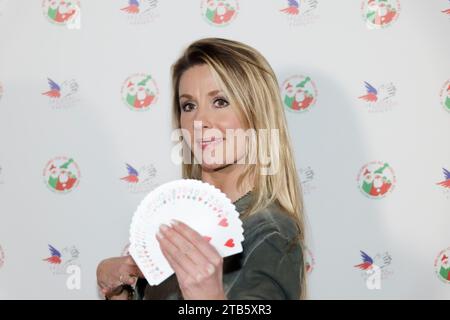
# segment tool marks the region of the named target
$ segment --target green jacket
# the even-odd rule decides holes
[[[299,299],[300,291],[301,267],[304,261],[301,246],[296,240],[297,230],[295,223],[279,206],[273,204],[268,207],[242,220],[244,232],[243,251],[239,254],[224,258],[223,265],[223,283],[225,292],[228,299]],[[175,276],[173,275],[158,286],[149,286],[145,279],[140,279],[137,284],[137,299],[183,299]],[[249,193],[234,203],[238,212],[242,213],[248,206],[253,196]]]

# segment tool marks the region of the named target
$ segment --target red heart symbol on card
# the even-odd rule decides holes
[[[235,244],[233,239],[229,239],[225,244],[225,246],[226,246],[231,248],[235,246]]]
[[[224,219],[220,220],[219,225],[223,227],[228,227],[228,223],[226,218],[222,218]]]

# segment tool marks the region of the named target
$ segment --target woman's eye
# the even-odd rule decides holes
[[[229,105],[228,101],[222,98],[219,98],[214,101],[214,105],[219,108],[227,107]]]
[[[183,105],[182,105],[181,109],[183,110],[181,111],[188,112],[192,111],[195,106],[196,105],[194,105],[191,103],[187,103]]]

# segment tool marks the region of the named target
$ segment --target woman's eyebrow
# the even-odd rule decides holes
[[[193,99],[193,97],[191,95],[187,94],[183,94],[179,96],[179,100],[180,99],[184,97],[188,99]]]
[[[221,90],[212,90],[214,91],[210,91],[208,94],[208,96],[214,96],[221,92]]]
[[[213,96],[218,95],[216,94],[223,92],[220,90],[213,90],[208,93],[208,96]],[[180,99],[184,97],[188,99],[193,99],[193,96],[188,94],[183,94],[179,96],[179,100]]]

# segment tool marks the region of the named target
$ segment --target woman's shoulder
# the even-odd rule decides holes
[[[267,207],[243,219],[244,238],[248,244],[248,242],[259,242],[269,237],[275,238],[279,238],[282,240],[280,244],[286,244],[290,243],[297,238],[299,231],[296,223],[293,217],[292,217],[283,209],[278,204],[274,203]]]

